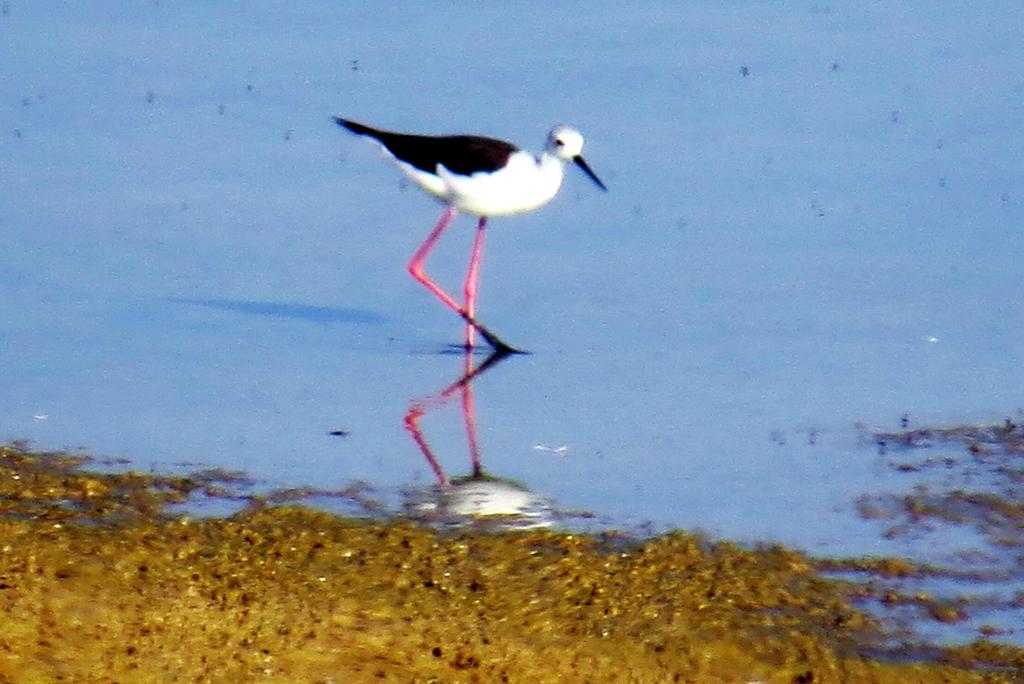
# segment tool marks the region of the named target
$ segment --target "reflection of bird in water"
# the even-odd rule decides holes
[[[468,349],[473,346],[474,331],[478,331],[495,350],[514,351],[475,319],[479,264],[488,217],[525,213],[548,203],[557,193],[562,183],[565,162],[574,162],[602,191],[607,189],[582,158],[583,136],[568,125],[555,127],[548,135],[544,150],[538,157],[504,141],[473,135],[431,136],[403,134],[380,130],[335,116],[336,123],[352,132],[367,137],[377,144],[407,178],[449,206],[440,220],[408,265],[409,273],[466,321],[465,344]],[[465,302],[461,305],[423,272],[423,264],[436,242],[459,210],[480,217],[464,287]]]
[[[524,529],[551,526],[560,516],[550,498],[532,492],[519,482],[486,474],[482,467],[477,436],[472,386],[473,380],[507,356],[508,352],[496,351],[474,369],[472,354],[464,354],[464,375],[435,395],[413,402],[405,418],[405,425],[436,476],[436,483],[430,486],[407,491],[404,509],[411,516],[428,522],[458,526],[472,524],[501,529]],[[472,469],[468,476],[448,478],[428,443],[418,423],[427,412],[450,402],[457,394],[460,398]]]
[[[404,509],[407,514],[423,521],[455,526],[471,524],[498,529],[528,529],[548,527],[554,524],[557,516],[553,502],[550,498],[532,492],[522,484],[513,480],[498,478],[482,473],[452,479],[431,487],[408,491]]]

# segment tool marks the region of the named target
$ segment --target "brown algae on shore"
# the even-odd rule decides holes
[[[0,681],[265,681],[270,682],[481,681],[789,682],[1019,682],[1020,651],[999,651],[999,667],[976,668],[969,651],[959,651],[956,662],[883,662],[867,656],[883,637],[869,618],[849,605],[850,586],[818,576],[806,556],[777,547],[752,550],[676,532],[644,542],[545,531],[482,535],[442,533],[400,521],[385,522],[346,518],[302,507],[250,508],[228,518],[194,519],[169,513],[166,505],[183,499],[200,484],[186,477],[94,473],[80,469],[83,459],[0,446]]]

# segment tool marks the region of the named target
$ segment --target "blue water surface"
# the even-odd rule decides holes
[[[586,157],[611,190],[605,195],[572,169],[557,200],[531,215],[493,220],[484,257],[480,319],[531,355],[509,358],[473,382],[482,466],[615,527],[683,527],[741,540],[772,540],[836,555],[900,552],[855,511],[857,495],[902,487],[885,457],[864,445],[857,424],[894,428],[905,413],[918,423],[999,421],[1022,406],[1024,303],[1024,10],[1014,1],[955,11],[926,3],[647,3],[639,9],[613,2],[444,6],[416,3],[46,3],[6,0],[0,22],[0,292],[0,439],[29,438],[40,448],[79,448],[156,469],[183,462],[244,470],[268,486],[340,486],[360,479],[395,490],[434,479],[402,420],[413,403],[446,387],[462,374],[461,322],[408,277],[403,267],[443,209],[400,179],[372,147],[331,123],[335,113],[385,128],[430,133],[471,132],[502,137],[538,152],[551,125],[571,122],[587,135]],[[455,475],[471,468],[458,402],[437,406],[422,421],[438,460]],[[475,221],[461,216],[428,264],[437,281],[458,292]],[[921,554],[943,553],[943,545],[927,543]]]

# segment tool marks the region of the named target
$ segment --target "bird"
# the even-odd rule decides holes
[[[557,125],[548,133],[543,152],[535,155],[503,140],[476,135],[420,135],[381,130],[336,115],[333,120],[340,126],[375,143],[389,160],[411,181],[447,206],[441,218],[408,263],[407,269],[414,278],[465,321],[465,349],[472,350],[477,331],[496,352],[509,353],[521,351],[508,345],[475,318],[480,264],[488,218],[521,214],[544,206],[557,195],[563,181],[565,163],[572,162],[604,192],[607,188],[582,157],[584,139],[579,131],[567,125]],[[426,275],[423,264],[442,234],[460,211],[479,217],[460,303]]]

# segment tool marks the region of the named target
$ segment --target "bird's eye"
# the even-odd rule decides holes
[[[561,139],[556,138],[555,141],[556,145],[562,147],[560,146],[564,146],[565,142]]]

